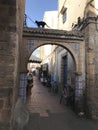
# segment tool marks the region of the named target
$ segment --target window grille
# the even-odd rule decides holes
[[[26,102],[26,93],[27,79],[27,74],[20,74],[20,78],[19,91],[19,96],[23,102]]]
[[[28,53],[30,50],[34,45],[34,40],[29,40],[27,41],[26,52]]]

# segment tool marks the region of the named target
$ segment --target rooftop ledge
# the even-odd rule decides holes
[[[83,40],[83,34],[79,31],[75,30],[69,31],[54,29],[50,29],[40,28],[34,28],[24,27],[23,30],[23,36],[27,36],[25,35],[29,36],[33,34],[34,37],[35,35],[40,37],[43,36],[52,37],[56,38],[54,37],[58,38],[58,37],[63,39],[67,37],[68,38],[69,37],[70,38],[71,37],[76,38],[82,40]]]

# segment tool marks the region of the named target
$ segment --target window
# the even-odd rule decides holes
[[[62,22],[65,23],[66,22],[67,14],[67,9],[64,5],[61,10],[62,18]]]
[[[65,23],[66,21],[67,15],[66,10],[62,15],[62,22]]]

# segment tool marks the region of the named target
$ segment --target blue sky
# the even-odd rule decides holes
[[[38,20],[38,21],[42,21],[43,17],[45,11],[48,11],[57,10],[58,6],[58,0],[26,0],[25,9],[25,15],[26,13],[28,17],[27,20],[27,26],[32,27],[36,27],[36,26],[33,22],[33,21]]]

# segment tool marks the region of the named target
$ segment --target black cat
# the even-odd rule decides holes
[[[46,24],[47,27],[50,27],[43,21],[35,21],[36,25],[37,23],[38,28],[44,28]]]

